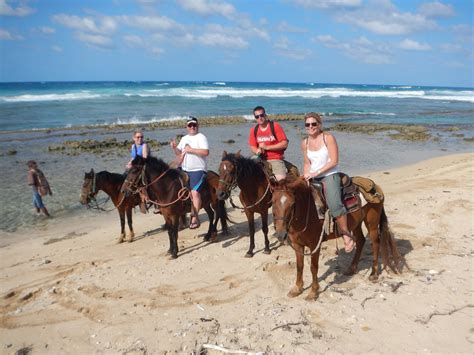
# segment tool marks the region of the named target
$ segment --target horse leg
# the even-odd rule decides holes
[[[123,208],[119,208],[118,211],[120,219],[121,229],[121,233],[119,238],[118,241],[119,244],[123,242],[125,237],[126,237],[125,230],[125,212]]]
[[[362,231],[361,224],[357,224],[359,225],[353,230],[353,235],[356,239],[356,250],[350,266],[349,267],[344,273],[346,275],[352,275],[356,273],[357,269],[358,263],[360,259],[364,244],[365,244],[365,238]]]
[[[295,250],[297,269],[297,274],[296,281],[295,285],[291,288],[287,295],[289,297],[295,297],[299,295],[303,292],[303,279],[304,257],[304,249],[305,248],[300,245],[293,243],[293,246]]]
[[[364,221],[368,231],[371,240],[373,257],[372,270],[368,280],[372,281],[376,281],[378,278],[379,270],[378,259],[379,257],[380,243],[378,226],[380,218],[380,213],[381,209],[371,208],[367,211]]]
[[[263,253],[266,254],[270,254],[271,252],[270,245],[268,237],[268,209],[265,209],[261,214],[262,226],[262,230],[264,235],[265,243],[265,247]]]
[[[132,216],[132,208],[129,206],[127,206],[126,214],[127,218],[128,225],[130,233],[126,241],[130,243],[131,242],[133,241],[134,236]]]
[[[213,242],[217,240],[217,234],[216,227],[214,219],[215,219],[215,215],[213,210],[210,205],[208,205],[204,207],[204,208],[208,216],[209,221],[209,225],[208,230],[204,238],[205,242],[206,241],[212,240]]]
[[[255,247],[255,242],[254,238],[255,230],[254,217],[254,213],[247,210],[245,210],[245,212],[247,217],[249,230],[250,242],[249,248],[245,256],[246,257],[250,258],[254,255],[253,251]]]
[[[225,205],[225,201],[218,200],[217,203],[217,210],[219,211],[218,216],[218,218],[216,218],[216,231],[217,229],[217,224],[219,220],[220,220],[222,232],[222,235],[227,236],[229,235],[229,231],[227,221],[227,213]]]
[[[309,301],[317,300],[318,296],[319,285],[318,280],[318,268],[320,249],[316,252],[316,253],[311,256],[311,265],[312,281],[310,293],[307,295],[306,300]]]
[[[170,247],[169,251],[171,260],[172,259],[176,259],[178,256],[178,234],[179,220],[179,216],[173,216],[173,219],[169,225],[168,232],[170,243]]]

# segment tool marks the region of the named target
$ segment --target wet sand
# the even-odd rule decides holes
[[[250,259],[243,257],[249,245],[245,216],[238,210],[229,211],[235,223],[228,238],[220,236],[218,243],[206,243],[201,238],[207,229],[207,221],[197,230],[183,230],[179,237],[180,254],[178,260],[169,260],[165,253],[168,248],[168,236],[160,228],[163,222],[160,216],[135,214],[136,241],[130,244],[115,244],[120,232],[116,212],[77,214],[66,219],[58,219],[43,228],[13,234],[27,239],[0,248],[1,321],[0,344],[3,353],[12,354],[21,349],[31,348],[34,353],[190,353],[208,349],[208,353],[219,354],[223,349],[256,353],[471,353],[474,340],[472,266],[474,153],[444,156],[397,168],[386,165],[383,170],[367,174],[384,188],[387,214],[399,248],[411,269],[400,275],[383,272],[376,283],[369,282],[371,257],[370,244],[366,242],[357,274],[349,278],[342,274],[352,258],[342,252],[336,256],[336,243],[323,243],[319,274],[321,291],[318,301],[310,302],[303,300],[309,290],[293,300],[286,296],[295,279],[295,259],[293,250],[271,239],[273,251],[270,255],[263,254],[263,238],[259,230],[256,237],[256,255]],[[306,261],[304,279],[308,287],[311,277]],[[364,169],[360,159],[353,169]]]

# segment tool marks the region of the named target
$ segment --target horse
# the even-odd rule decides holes
[[[283,243],[288,237],[288,243],[295,249],[297,268],[296,283],[288,293],[288,297],[295,297],[303,293],[303,280],[304,252],[305,247],[310,248],[312,280],[311,290],[306,299],[311,300],[317,299],[319,286],[317,277],[319,256],[322,239],[323,220],[319,220],[311,189],[304,178],[288,178],[272,184],[273,191],[272,204],[273,219],[277,238]],[[356,273],[357,267],[365,240],[361,227],[364,222],[372,243],[373,260],[371,273],[369,277],[370,281],[377,281],[379,272],[378,257],[381,249],[384,268],[388,266],[396,273],[401,272],[403,260],[398,250],[393,236],[389,228],[383,203],[369,203],[360,209],[348,214],[348,226],[356,239],[356,252],[349,268],[346,272],[347,276]]]
[[[136,194],[139,193],[148,201],[160,207],[160,211],[164,218],[169,237],[170,245],[168,252],[174,260],[178,255],[178,229],[179,219],[186,214],[187,206],[187,201],[190,197],[189,191],[185,185],[180,171],[172,168],[161,159],[153,157],[144,158],[137,156],[131,163],[132,167],[129,171],[122,188],[125,191]],[[212,186],[216,186],[217,174],[209,171],[207,180],[208,182],[201,192],[202,205],[208,215],[209,221],[209,229],[203,240],[210,241],[217,241],[217,223],[220,218],[224,234],[228,233],[227,223],[228,218],[224,203],[218,200],[216,194],[216,190]]]
[[[139,195],[126,197],[121,191],[121,188],[124,181],[124,176],[121,174],[111,173],[107,171],[103,171],[96,173],[91,168],[91,172],[85,173],[80,199],[80,203],[84,205],[89,205],[91,201],[95,200],[95,197],[100,190],[104,191],[111,199],[118,211],[120,219],[121,231],[118,243],[122,243],[125,239],[128,242],[133,242],[134,234],[132,223],[132,209],[140,203]],[[126,215],[130,233],[128,237],[126,237],[125,228],[125,215]]]
[[[224,200],[230,197],[231,190],[238,186],[240,190],[239,197],[248,221],[250,240],[250,245],[245,257],[253,257],[254,253],[255,243],[254,237],[255,231],[254,213],[260,213],[262,224],[262,229],[265,241],[264,254],[271,254],[268,236],[268,208],[270,207],[272,196],[270,181],[262,165],[254,160],[240,156],[240,150],[236,153],[231,153],[223,152],[222,160],[219,167],[219,184],[217,188],[217,196],[220,200]]]

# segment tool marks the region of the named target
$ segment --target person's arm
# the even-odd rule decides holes
[[[187,143],[183,149],[183,152],[196,155],[203,157],[205,157],[209,155],[208,143],[207,139],[203,134],[199,134],[198,140],[197,145],[198,143],[199,148],[193,148],[188,144]]]
[[[254,135],[254,127],[250,128],[248,143],[249,148],[253,154],[258,155],[264,152],[258,147],[258,145],[256,139]]]
[[[145,160],[149,155],[150,150],[149,147],[147,143],[143,143],[142,152],[142,156]]]
[[[175,155],[180,156],[182,153],[183,152],[179,149],[175,139],[173,137],[170,142],[170,146],[172,150],[175,154]]]
[[[311,163],[307,156],[307,138],[301,141],[301,150],[303,154],[303,175],[307,180],[311,178],[310,173],[309,174]]]
[[[265,143],[261,143],[259,146],[260,148],[264,150],[271,151],[285,150],[288,146],[288,140],[282,140],[282,141],[276,144],[272,145],[266,145]]]
[[[33,191],[36,192],[38,192],[38,187],[37,178],[35,172],[31,170],[29,170],[28,173],[28,185],[30,185],[31,186]]]

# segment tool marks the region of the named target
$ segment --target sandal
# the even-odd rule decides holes
[[[345,234],[342,234],[343,239],[344,239],[344,249],[347,254],[352,252],[356,247],[356,244],[354,239],[352,235],[347,233],[343,233]],[[344,237],[345,236],[349,237],[349,241],[347,244],[345,239],[344,238]]]
[[[194,217],[194,219],[190,224],[189,229],[196,229],[200,227],[200,222],[198,218]]]

